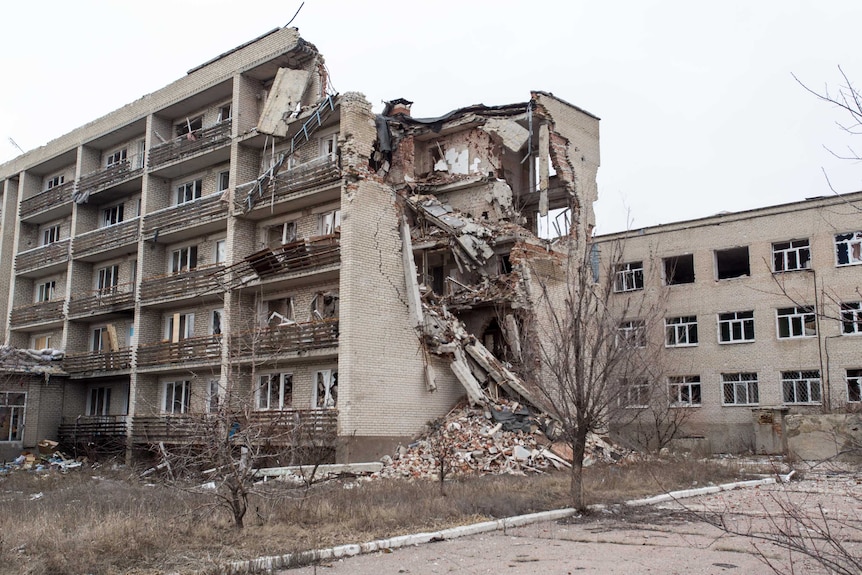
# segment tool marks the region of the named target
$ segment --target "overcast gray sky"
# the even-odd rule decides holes
[[[823,169],[839,192],[862,190],[862,164],[835,159],[823,146],[842,152],[854,141],[834,124],[844,119],[839,111],[817,100],[794,82],[791,72],[814,88],[840,86],[839,65],[862,84],[858,35],[862,2],[777,0],[706,2],[687,1],[405,0],[401,3],[339,0],[307,0],[293,25],[324,54],[336,91],[363,91],[378,111],[382,100],[403,97],[414,101],[414,116],[432,116],[473,103],[502,104],[528,100],[530,89],[546,90],[601,117],[602,165],[599,172],[598,232],[602,233],[746,209],[830,193]],[[0,92],[0,163],[19,154],[7,139],[12,138],[27,151],[184,76],[188,69],[290,20],[301,0],[155,0],[121,3],[105,0],[10,2],[1,9],[4,32],[0,35],[0,60],[5,80]]]

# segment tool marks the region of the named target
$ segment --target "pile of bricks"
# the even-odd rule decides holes
[[[384,468],[374,476],[390,478],[440,478],[441,468],[445,475],[515,474],[540,473],[546,470],[570,467],[571,449],[566,443],[553,442],[543,433],[537,419],[517,414],[526,412],[515,404],[504,404],[482,409],[471,408],[461,405],[452,410],[447,416],[429,425],[425,432],[410,445],[399,447],[394,456],[384,458]],[[591,434],[588,439],[585,466],[598,461],[611,463],[631,458],[633,453],[616,446],[596,435]],[[502,418],[491,413],[493,408],[508,416]]]

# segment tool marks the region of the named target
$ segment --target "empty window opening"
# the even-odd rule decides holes
[[[794,240],[788,242],[774,243],[772,247],[773,255],[773,271],[778,272],[806,269],[810,268],[810,248],[808,239]]]
[[[728,343],[749,342],[754,341],[755,336],[754,327],[754,311],[739,311],[719,314],[718,318],[719,330],[719,343]]]
[[[259,383],[257,391],[257,408],[260,410],[278,410],[291,407],[293,402],[293,375],[289,373],[272,373],[259,376]]]
[[[741,277],[745,277],[750,275],[749,250],[747,246],[722,250],[716,250],[715,254],[717,274],[718,279],[729,279]]]
[[[323,370],[315,372],[315,381],[314,390],[313,407],[320,408],[330,408],[337,406],[337,395],[338,391],[337,386],[337,371],[333,370]]]
[[[217,179],[217,191],[226,191],[229,187],[229,183],[230,173],[229,171],[219,172]]]
[[[614,292],[623,292],[639,290],[644,288],[644,277],[643,262],[638,261],[621,264],[615,267],[615,271]]]
[[[311,304],[311,311],[312,319],[333,319],[338,317],[339,309],[339,296],[331,292],[319,292],[314,297]]]
[[[847,385],[848,401],[856,403],[862,402],[862,369],[847,369],[846,381]]]
[[[194,132],[198,132],[202,129],[203,121],[203,116],[198,116],[194,118],[187,118],[182,122],[175,125],[175,132],[177,137],[186,136],[193,140],[194,136]]]
[[[497,359],[504,361],[511,361],[511,354],[502,330],[496,318],[494,318],[485,330],[482,336],[482,342],[485,347],[494,354]]]
[[[837,266],[850,265],[856,265],[862,263],[862,231],[850,232],[852,233],[838,234],[835,237],[836,260]]]
[[[571,224],[571,210],[567,207],[548,210],[547,216],[541,216],[538,210],[535,214],[537,225],[537,235],[543,239],[552,239],[569,235]]]
[[[668,378],[669,384],[669,394],[672,406],[696,406],[701,404],[701,384],[699,375],[688,375],[686,376],[676,376]]]
[[[23,434],[25,422],[26,400],[26,393],[10,392],[0,392],[0,442],[4,442],[13,441],[18,442],[23,440]]]
[[[841,304],[841,314],[842,334],[847,335],[857,335],[862,334],[862,302],[846,302]]]
[[[786,371],[781,373],[783,402],[786,404],[801,404],[820,403],[822,399],[820,374],[819,370],[812,370],[808,371]]]
[[[507,253],[498,255],[498,274],[510,274],[513,270],[512,264],[510,258],[510,254]]]
[[[798,306],[800,307],[781,308],[777,310],[778,338],[789,338],[812,337],[816,335],[816,316],[814,307],[810,306]]]
[[[222,334],[222,327],[223,309],[216,309],[211,311],[210,324],[210,335],[217,336]]]
[[[169,381],[164,384],[164,392],[163,412],[169,414],[183,414],[189,412],[191,395],[190,388],[190,381],[186,380],[180,381]]]
[[[695,277],[693,254],[684,255],[669,257],[663,259],[663,265],[665,281],[665,285],[676,285],[694,283]]]
[[[721,375],[722,379],[723,395],[723,405],[755,405],[759,403],[759,395],[757,373],[726,373]]]
[[[267,247],[273,248],[285,244],[293,242],[297,240],[297,228],[296,221],[286,221],[266,228],[266,237]]]
[[[227,104],[222,106],[218,109],[217,123],[228,121],[232,118],[232,107],[230,103]]]
[[[697,325],[697,320],[696,316],[682,316],[680,317],[666,318],[665,323],[666,339],[665,343],[667,347],[675,347],[696,346],[698,342]]]
[[[295,323],[293,298],[289,297],[283,297],[276,299],[268,300],[264,302],[264,322],[270,327],[277,327],[283,325],[289,325]]]

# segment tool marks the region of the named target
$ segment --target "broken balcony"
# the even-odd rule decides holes
[[[99,192],[113,186],[141,176],[143,172],[143,167],[137,162],[134,163],[128,160],[119,162],[84,175],[79,179],[76,194],[76,200],[81,201],[77,198],[85,198],[92,194]]]
[[[335,447],[337,436],[337,423],[338,411],[334,409],[288,409],[283,410],[253,412],[249,414],[239,414],[233,418],[238,424],[238,433],[252,426],[261,445],[283,446],[287,445]],[[202,433],[218,424],[218,420],[213,420],[206,414],[192,415],[136,416],[132,419],[132,442],[141,445],[152,445],[160,443],[170,443],[193,444],[201,440]]]
[[[90,295],[80,296],[72,295],[69,302],[68,314],[70,318],[89,316],[103,314],[132,309],[134,305],[134,284],[128,283],[90,291]]]
[[[11,311],[10,320],[12,327],[18,327],[30,324],[53,322],[60,322],[64,319],[63,308],[63,300],[40,302],[15,308]]]
[[[138,217],[130,220],[84,233],[75,237],[72,247],[73,256],[77,259],[81,259],[96,255],[119,250],[136,244],[139,236],[139,222]]]
[[[37,270],[43,270],[50,267],[65,268],[69,258],[69,252],[70,240],[66,239],[18,253],[15,261],[16,273],[21,274]]]
[[[267,248],[246,257],[243,265],[238,268],[238,275],[242,276],[251,271],[263,280],[268,278],[294,272],[305,272],[317,270],[340,262],[340,235],[338,233],[295,241],[271,249]]]
[[[162,209],[144,216],[143,230],[144,236],[149,240],[167,236],[178,231],[207,224],[226,218],[228,214],[227,203],[221,200],[221,194],[214,194],[192,201]]]
[[[102,373],[110,373],[127,370],[131,367],[132,348],[124,348],[116,351],[93,351],[84,353],[68,354],[64,357],[62,364],[65,371],[73,377],[93,376]]]
[[[47,215],[41,218],[46,221],[58,217],[60,213],[71,213],[72,196],[75,185],[73,181],[69,181],[21,201],[19,211],[21,220],[26,220],[31,217],[49,210],[59,213]]]
[[[82,446],[88,449],[97,449],[101,451],[113,451],[122,452],[125,448],[127,427],[126,422],[127,416],[89,416],[63,417],[58,429],[58,439],[64,446],[74,448],[78,446]]]
[[[268,358],[285,354],[297,354],[309,351],[337,347],[339,323],[337,318],[303,323],[294,323],[242,333],[232,339],[231,352],[232,357],[252,360]]]
[[[148,164],[149,168],[156,168],[173,161],[183,159],[221,146],[230,142],[231,136],[231,121],[227,120],[209,127],[198,129],[152,148],[149,153]]]
[[[151,367],[203,362],[212,364],[220,362],[221,354],[221,336],[210,335],[201,337],[188,338],[173,342],[167,341],[154,344],[143,344],[138,346],[137,355],[137,367]]]
[[[471,285],[462,284],[451,278],[446,278],[448,285],[447,294],[440,298],[440,303],[453,311],[469,310],[477,307],[490,306],[497,306],[510,304],[520,296],[519,283],[520,277],[514,274],[503,274],[497,276],[485,277],[479,283]]]
[[[271,203],[287,199],[301,192],[320,187],[338,180],[341,174],[334,155],[328,154],[279,173],[272,179],[253,182],[254,186],[249,190],[247,185],[238,187],[235,200],[237,209],[246,213],[257,207],[263,207]]]
[[[146,303],[183,298],[199,297],[219,291],[221,284],[221,277],[225,268],[222,264],[197,268],[177,273],[151,277],[141,281],[140,294],[142,303]]]

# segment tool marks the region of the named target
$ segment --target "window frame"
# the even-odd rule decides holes
[[[166,327],[166,340],[175,343],[196,337],[195,336],[195,312],[179,312],[167,316]],[[177,331],[177,339],[174,341],[174,321],[176,317],[179,324]]]
[[[644,271],[643,260],[622,263],[614,266],[614,293],[623,293],[644,290]]]
[[[633,382],[621,381],[622,392],[620,398],[625,409],[644,409],[649,407],[649,401],[651,393],[651,384],[645,379],[640,379]]]
[[[227,171],[222,171],[217,174],[216,183],[216,192],[223,192],[229,189],[230,185],[230,170],[225,170]]]
[[[755,342],[756,337],[754,319],[754,310],[743,310],[745,311],[723,312],[717,313],[718,339],[718,343],[721,345]],[[723,339],[722,325],[729,325],[729,339]],[[741,326],[739,332],[742,338],[733,338],[735,325]],[[750,324],[751,338],[746,338],[746,324]],[[750,317],[740,317],[740,314],[750,314]],[[721,316],[729,316],[731,315],[735,316],[732,318],[724,318]]]
[[[162,382],[162,413],[168,415],[180,415],[190,413],[191,409],[191,390],[190,388],[191,380],[172,380]],[[179,411],[177,408],[177,389],[180,389],[179,404]],[[169,398],[170,400],[170,410],[169,407]]]
[[[834,248],[836,267],[844,267],[862,264],[862,231],[853,231],[843,233],[835,234],[834,239]],[[842,263],[842,251],[847,260],[846,262]],[[840,246],[845,246],[843,251]]]
[[[28,393],[15,391],[0,391],[0,422],[3,422],[0,431],[4,434],[0,436],[0,444],[7,443],[19,443],[23,441],[26,427],[27,399]]]
[[[847,336],[862,335],[862,302],[841,302],[841,334]]]
[[[55,224],[44,226],[41,230],[41,242],[40,246],[46,246],[60,241],[61,231],[61,223],[55,223]]]
[[[294,400],[294,384],[292,372],[271,372],[258,375],[258,384],[255,391],[255,406],[258,411],[279,411],[292,408]],[[273,384],[274,380],[277,388],[273,390]],[[276,405],[273,405],[273,399],[276,399]],[[266,393],[263,393],[265,387]]]
[[[314,371],[312,399],[312,409],[325,409],[337,407],[338,389],[338,373],[337,369],[324,369]],[[323,397],[319,396],[322,390],[324,393]]]
[[[332,235],[340,232],[341,218],[341,212],[340,208],[336,208],[319,213],[317,218],[319,235]]]
[[[665,347],[669,348],[684,347],[695,347],[699,344],[697,326],[697,315],[691,316],[678,316],[665,318]],[[685,334],[686,343],[678,343],[680,340],[680,334]]]
[[[118,292],[119,280],[119,263],[114,264],[110,264],[98,269],[95,278],[96,284],[95,289],[99,295],[113,294]]]
[[[36,287],[35,297],[36,299],[35,303],[41,303],[55,301],[56,297],[56,280],[48,280],[38,284]]]
[[[852,369],[848,368],[846,371],[845,379],[848,403],[857,403],[862,402],[862,369]],[[855,390],[851,390],[851,387],[855,387]]]
[[[197,179],[185,182],[175,187],[174,205],[178,206],[196,201],[202,197],[202,191],[203,187],[202,182],[202,178],[197,178]]]
[[[736,372],[734,373],[721,373],[722,395],[722,406],[754,406],[759,405],[759,382],[757,372]],[[745,401],[738,401],[743,391]],[[729,394],[733,399],[733,401],[728,401]]]
[[[781,308],[776,309],[776,330],[777,338],[782,340],[812,338],[817,336],[817,323],[816,310],[814,306],[791,306],[793,307]],[[813,325],[813,331],[807,333],[807,325]],[[782,335],[782,327],[785,327],[786,335]]]
[[[36,333],[31,336],[31,343],[32,349],[39,350],[52,349],[51,345],[52,333]],[[44,345],[40,348],[40,340],[44,340]]]
[[[65,174],[58,174],[53,176],[46,179],[46,191],[62,185],[65,183]]]
[[[112,387],[108,386],[93,386],[88,389],[86,413],[89,416],[105,416],[110,414],[110,404]]]
[[[124,221],[124,203],[119,203],[103,207],[100,212],[101,216],[100,221],[100,228],[106,228],[118,225]]]
[[[106,156],[105,161],[105,169],[110,168],[121,164],[127,161],[128,157],[128,149],[125,147],[116,149],[116,150],[110,154]]]
[[[698,407],[702,406],[703,395],[702,384],[700,375],[684,375],[680,376],[668,376],[668,391],[670,402],[672,407]]]
[[[794,271],[800,271],[810,269],[811,263],[811,251],[810,242],[808,238],[798,239],[772,243],[772,269],[774,273],[782,273]]]
[[[204,115],[201,114],[193,117],[187,117],[182,121],[174,124],[174,129],[175,137],[180,138],[184,136],[189,137],[189,133],[192,136],[188,139],[194,139],[199,132],[203,129],[203,123]]]
[[[785,405],[822,405],[822,382],[821,375],[819,370],[790,370],[781,372],[781,385],[782,403]],[[808,399],[805,401],[800,401],[796,399],[799,393],[800,389],[799,385],[804,383]],[[813,399],[812,386],[816,381],[816,394],[819,399]],[[792,401],[788,399],[788,390],[793,390],[793,395]],[[793,387],[788,387],[789,383]]]
[[[173,275],[188,272],[197,269],[198,265],[198,244],[188,244],[177,247],[171,250],[168,262],[168,273]]]
[[[647,343],[646,322],[641,319],[634,319],[620,322],[617,329],[616,340],[616,345],[618,348],[625,347],[629,349],[642,349],[647,347]]]

